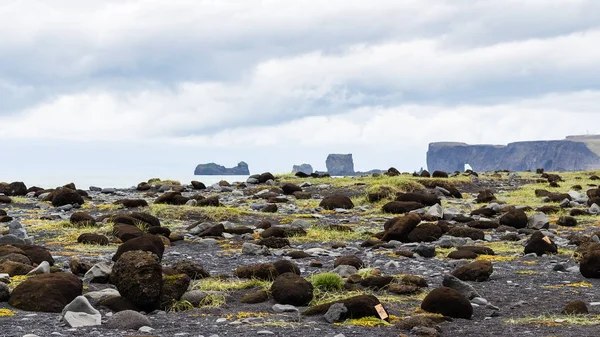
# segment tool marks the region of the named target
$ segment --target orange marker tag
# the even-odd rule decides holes
[[[544,235],[543,240],[549,244],[551,244],[551,243],[550,239],[546,236],[545,237]]]
[[[382,304],[379,304],[374,307],[376,310],[381,320],[386,320],[389,316],[384,308]]]

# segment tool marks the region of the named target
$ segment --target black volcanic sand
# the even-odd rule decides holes
[[[0,317],[0,336],[22,336],[29,333],[44,336],[246,336],[272,335],[279,336],[385,336],[417,336],[414,332],[399,329],[395,324],[400,318],[425,313],[419,308],[424,295],[442,284],[443,276],[453,271],[462,262],[445,258],[452,249],[438,249],[436,258],[404,258],[392,253],[406,247],[380,248],[363,248],[360,244],[372,234],[383,231],[384,222],[397,215],[380,213],[381,206],[390,200],[370,203],[363,197],[377,185],[387,185],[393,178],[354,178],[295,179],[285,175],[271,185],[233,186],[225,191],[218,192],[212,189],[197,191],[186,185],[183,195],[219,196],[223,207],[209,208],[151,204],[163,192],[158,192],[159,182],[151,191],[117,190],[115,195],[88,191],[90,198],[81,209],[61,211],[34,197],[20,198],[10,204],[0,204],[0,208],[22,223],[35,238],[35,243],[46,247],[53,255],[57,267],[69,271],[69,258],[76,256],[91,263],[110,260],[119,244],[115,243],[103,248],[76,245],[73,237],[51,225],[68,219],[74,211],[84,211],[95,217],[121,212],[140,211],[154,214],[175,233],[187,234],[187,227],[199,221],[229,221],[238,226],[254,226],[264,219],[275,225],[287,225],[296,220],[307,220],[314,228],[332,225],[348,225],[363,237],[344,240],[343,234],[324,240],[290,237],[291,247],[271,250],[271,256],[250,256],[241,254],[242,237],[237,234],[230,238],[219,237],[216,244],[206,245],[201,239],[190,235],[166,248],[162,263],[164,267],[180,260],[190,260],[200,263],[213,276],[231,277],[235,268],[246,265],[280,260],[285,252],[321,248],[343,255],[358,255],[370,269],[377,269],[384,275],[410,274],[424,276],[429,286],[418,296],[403,296],[380,291],[360,290],[379,297],[393,318],[391,324],[375,326],[359,322],[327,323],[321,315],[306,317],[291,313],[275,314],[271,308],[276,303],[273,299],[261,304],[243,304],[238,301],[243,295],[257,289],[228,291],[225,304],[217,308],[201,308],[180,312],[155,311],[147,315],[154,330],[149,333],[106,329],[102,326],[78,328],[71,328],[55,313],[27,312],[10,307],[7,303],[0,303],[0,309],[10,309],[17,314]],[[597,336],[597,326],[580,324],[597,320],[600,308],[589,304],[600,300],[596,290],[600,285],[600,280],[584,278],[578,271],[557,272],[553,270],[558,262],[566,268],[579,266],[573,255],[576,245],[559,245],[559,254],[539,257],[523,256],[523,244],[530,235],[520,234],[518,242],[509,242],[499,239],[507,233],[493,230],[484,230],[493,238],[491,242],[469,241],[468,245],[487,245],[497,251],[492,260],[494,272],[487,282],[469,282],[479,294],[500,310],[475,306],[472,319],[451,319],[438,325],[440,336]],[[488,204],[473,204],[478,192],[490,188],[500,200],[511,191],[531,187],[539,175],[524,173],[518,179],[503,172],[501,178],[481,173],[479,178],[460,176],[442,180],[457,187],[465,199],[443,198],[443,208],[476,209]],[[310,182],[303,190],[312,194],[312,200],[298,200],[290,195],[286,203],[278,203],[279,209],[277,213],[265,213],[253,209],[252,204],[267,203],[256,195],[261,189],[272,188],[290,181],[295,183]],[[597,219],[588,216],[578,217],[580,224],[572,229],[555,226],[557,217],[568,213],[568,209],[550,217],[553,240],[563,242],[572,234],[590,235],[595,232]],[[302,276],[333,270],[334,256],[314,256],[309,258],[293,260],[301,269]],[[322,198],[332,194],[343,194],[354,198],[355,207],[347,212],[322,210],[318,205]],[[577,324],[569,323],[560,313],[566,304],[576,300],[584,300],[591,312]],[[114,201],[125,198],[146,200],[152,206],[130,210],[111,205]],[[508,204],[519,206],[538,206],[541,200],[532,193],[526,202]],[[92,283],[83,293],[115,286]],[[105,308],[99,308],[104,323],[111,313]],[[402,177],[396,179],[417,183],[424,178]],[[564,187],[550,190],[567,193],[571,184],[561,183]],[[332,249],[332,243],[342,241],[346,244],[346,248]],[[310,261],[321,261],[323,268],[310,267]],[[38,220],[43,216],[62,218],[52,221]],[[5,232],[9,225],[0,223],[0,232]],[[539,318],[531,323],[522,322],[526,318]],[[299,307],[301,313],[308,307]],[[582,186],[589,182],[581,179]],[[397,266],[388,263],[397,262]]]

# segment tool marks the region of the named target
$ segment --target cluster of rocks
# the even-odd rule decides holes
[[[558,253],[560,249],[575,249],[580,265],[567,268],[556,263],[556,272],[573,273],[589,278],[600,278],[600,240],[597,236],[573,235],[567,238],[559,234],[553,227],[581,228],[577,216],[598,214],[599,189],[593,188],[584,193],[574,185],[565,194],[539,189],[533,192],[543,206],[507,205],[493,188],[484,188],[471,195],[461,193],[445,172],[424,173],[416,178],[425,188],[403,193],[387,186],[364,195],[368,203],[356,206],[350,190],[334,190],[329,186],[313,186],[309,181],[299,184],[284,182],[268,172],[251,176],[245,182],[230,184],[224,181],[208,187],[196,180],[189,185],[145,181],[131,191],[91,188],[89,192],[76,189],[73,184],[54,189],[27,188],[23,183],[0,184],[4,197],[21,196],[38,200],[36,207],[48,213],[41,217],[53,220],[68,220],[71,226],[85,229],[110,224],[110,232],[104,235],[91,231],[82,233],[77,239],[79,244],[103,246],[118,243],[117,250],[106,259],[94,262],[82,257],[73,257],[61,269],[50,251],[28,234],[24,222],[26,215],[11,208],[0,209],[0,219],[9,219],[0,241],[0,300],[19,310],[58,313],[70,327],[100,326],[149,332],[156,327],[150,314],[167,311],[178,302],[198,306],[214,295],[228,297],[226,293],[195,290],[193,285],[196,280],[212,277],[272,281],[268,288],[255,288],[245,292],[238,302],[249,305],[268,303],[273,313],[297,313],[306,318],[318,317],[319,322],[336,323],[351,318],[372,317],[386,319],[398,309],[379,299],[380,295],[405,296],[423,293],[420,309],[447,317],[413,315],[398,322],[397,327],[421,335],[439,336],[442,323],[451,319],[471,319],[479,313],[490,319],[503,315],[508,308],[496,306],[478,293],[479,283],[493,281],[498,271],[507,267],[489,243],[522,243],[521,254],[510,256],[536,261]],[[250,214],[245,222],[186,218],[183,229],[175,232],[147,210],[153,204],[188,210],[223,206],[240,208]],[[203,263],[183,258],[177,250],[187,244],[215,255],[223,242],[240,250],[214,273],[206,269]],[[312,280],[313,275],[325,271],[339,275],[343,291],[362,293],[326,303],[311,305],[319,292]],[[305,237],[316,227],[335,232],[355,232],[362,221],[370,239],[347,243],[325,242],[314,244],[294,244],[292,240]],[[119,207],[120,211],[92,215],[82,206],[98,200]],[[562,311],[569,314],[588,312],[585,303],[571,303]],[[554,186],[562,184],[560,176],[540,172],[540,179]],[[297,208],[296,201],[318,199],[318,206],[307,210]],[[6,283],[16,282],[15,276],[29,276],[10,290]],[[274,220],[291,215],[305,215],[284,223]],[[370,212],[394,215],[370,219],[364,216]],[[384,175],[396,176],[402,174],[391,167]],[[440,259],[439,249],[451,249]],[[570,213],[552,219],[553,213]],[[215,268],[216,263],[207,258],[205,262]],[[481,177],[471,171],[468,176]],[[93,289],[84,293],[84,286]]]

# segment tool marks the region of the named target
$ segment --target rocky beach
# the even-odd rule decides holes
[[[600,321],[600,298],[595,288],[600,287],[600,240],[597,228],[600,212],[600,193],[597,172],[442,172],[402,173],[392,167],[384,173],[333,178],[325,174],[301,172],[285,175],[259,174],[239,182],[224,180],[210,186],[198,181],[186,182],[152,179],[129,189],[92,187],[84,189],[73,184],[45,190],[19,182],[0,183],[0,336],[449,336],[593,336]]]

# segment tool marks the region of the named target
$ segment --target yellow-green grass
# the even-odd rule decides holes
[[[561,176],[564,181],[558,183],[561,187],[550,187],[548,182],[540,183],[532,183],[521,186],[516,190],[498,194],[498,199],[506,202],[511,205],[525,205],[537,207],[549,204],[543,203],[541,197],[535,197],[535,189],[544,189],[554,193],[565,193],[569,191],[573,185],[581,185],[583,190],[578,193],[584,193],[590,187],[586,186],[589,183],[593,183],[587,178],[596,172],[593,171],[578,172],[562,172],[554,173]],[[540,179],[540,175],[533,173],[523,172],[525,173],[519,173],[523,179],[532,179],[530,180]],[[576,177],[580,177],[582,179],[576,179]]]
[[[246,289],[256,288],[260,288],[266,290],[270,289],[272,282],[255,279],[251,279],[247,280],[234,278],[227,279],[211,278],[205,278],[198,281],[192,285],[192,288],[196,290],[207,291],[214,291],[227,292]]]
[[[481,244],[481,246],[487,247],[493,250],[495,254],[505,255],[514,254],[520,254],[524,252],[524,246],[522,246],[520,242],[490,242]]]
[[[343,289],[344,283],[340,275],[335,273],[329,272],[314,274],[307,279],[311,282],[315,289],[318,289],[322,291],[340,291]]]
[[[212,221],[216,222],[223,221],[234,221],[239,220],[239,216],[251,214],[249,212],[238,208],[221,206],[222,207],[210,206],[201,207],[195,206],[156,204],[151,204],[150,207],[151,214],[158,217],[162,220],[184,220],[191,217],[204,219],[207,221]]]
[[[186,311],[194,309],[194,305],[190,302],[185,300],[173,300],[169,306],[168,306],[166,311],[169,312],[179,312]]]
[[[364,317],[359,319],[348,319],[343,322],[339,323],[335,323],[334,325],[339,326],[354,326],[369,327],[373,328],[378,327],[392,326],[393,324],[378,318],[374,317]]]
[[[247,325],[250,327],[270,327],[287,328],[294,329],[304,327],[308,325],[306,323],[298,322],[281,321],[277,320],[268,320],[263,322],[255,323],[251,323]]]
[[[17,315],[17,312],[9,309],[0,308],[0,317],[8,317]]]
[[[289,237],[290,243],[325,242],[344,242],[353,241],[368,240],[372,235],[359,231],[340,231],[318,226],[312,226],[306,230],[306,235],[301,235]]]
[[[8,287],[11,291],[15,288],[20,284],[29,278],[29,276],[23,275],[16,275],[10,277],[10,284],[9,282]]]
[[[227,303],[226,302],[226,297],[224,294],[213,293],[209,294],[208,294],[205,298],[201,300],[198,306],[198,307],[211,308],[217,308],[222,306]]]
[[[121,205],[109,203],[86,202],[80,207],[84,210],[92,210],[96,209],[100,211],[116,211],[122,208],[123,206]]]
[[[358,290],[354,291],[326,292],[320,291],[316,289],[314,292],[314,297],[309,306],[314,306],[329,303],[346,299],[352,297],[362,295],[374,295],[383,303],[412,303],[421,302],[427,295],[429,291],[424,291],[410,295],[397,295],[388,293],[384,291],[377,292],[369,289],[360,291]]]
[[[158,184],[163,185],[181,185],[180,181],[177,180],[167,179],[164,180],[159,178],[153,178],[148,180],[148,183],[158,185]]]
[[[37,200],[20,196],[11,196],[10,198],[12,203],[19,204],[37,203]]]
[[[110,235],[112,231],[113,225],[112,223],[107,223],[100,226],[90,226],[92,225],[78,226],[74,225],[67,221],[28,220],[23,221],[29,233],[34,234],[47,234],[52,240],[65,242],[66,243],[75,243],[80,235],[84,233],[92,233],[106,235]]]
[[[238,312],[234,314],[229,314],[225,317],[229,320],[237,320],[249,318],[259,318],[272,317],[276,315],[274,314],[273,314],[265,312],[247,312],[241,311],[243,312]]]
[[[289,174],[277,175],[282,183],[291,183],[300,184],[306,181],[310,182],[314,186],[324,184],[329,185],[334,188],[365,187],[369,193],[378,191],[380,187],[385,186],[393,188],[402,191],[411,191],[419,189],[423,189],[423,185],[419,181],[428,178],[414,177],[411,175],[403,175],[391,177],[386,175],[382,175],[377,177],[367,176],[324,178],[299,178]],[[438,181],[441,183],[446,183],[465,182],[470,181],[469,177],[460,176],[446,179],[440,179],[430,178],[429,181]]]
[[[592,284],[588,282],[582,281],[583,282],[570,283],[566,283],[554,285],[543,286],[542,288],[551,289],[570,288],[592,288],[593,286]]]
[[[566,326],[570,325],[583,326],[591,326],[600,325],[600,315],[566,315],[546,314],[536,316],[531,316],[519,318],[513,318],[504,320],[504,323],[509,324],[544,326]]]
[[[322,200],[314,199],[298,199],[300,200],[296,200],[295,202],[297,206],[303,209],[307,209],[318,208],[321,201]]]

